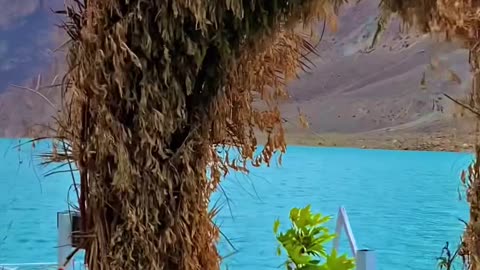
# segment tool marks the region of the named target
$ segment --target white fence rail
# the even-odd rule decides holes
[[[356,242],[350,223],[347,213],[344,207],[340,207],[338,212],[336,228],[336,237],[333,244],[333,249],[338,251],[342,229],[344,230],[348,240],[350,247],[352,253],[355,258],[356,262],[356,270],[376,270],[376,258],[374,250],[364,249],[358,249]]]
[[[57,254],[58,262],[58,270],[73,270],[74,260],[73,258],[67,263],[68,256],[72,253],[72,231],[73,229],[72,214],[70,211],[68,211],[57,213],[57,222],[58,244]]]
[[[53,262],[41,262],[37,263],[16,263],[4,264],[0,264],[0,270],[21,270],[26,268],[31,269],[43,269],[41,270],[48,269],[57,269],[57,264]]]
[[[63,269],[58,267],[58,263],[56,262],[38,262],[34,263],[4,263],[0,264],[0,270],[56,270]],[[80,261],[79,261],[74,264],[73,268],[69,269],[70,270],[85,270],[85,268]]]
[[[73,217],[76,212],[68,211],[57,213],[57,262],[26,263],[20,263],[0,264],[0,270],[11,270],[34,269],[39,269],[44,270],[48,269],[63,270],[69,270],[80,269],[80,267],[75,267],[75,262],[73,257],[66,265],[68,256],[70,255],[73,249],[72,248]]]
[[[71,260],[65,265],[67,258],[72,253],[72,212],[65,212],[57,213],[58,248],[58,259],[57,263],[36,263],[14,264],[6,264],[0,265],[0,270],[21,270],[22,267],[47,266],[55,266],[60,270],[74,270],[74,259]],[[356,270],[377,270],[376,265],[376,258],[374,250],[364,249],[358,249],[357,246],[347,213],[344,207],[340,207],[338,212],[336,228],[335,232],[337,236],[333,243],[333,249],[338,250],[339,246],[341,233],[343,229],[347,237],[351,251],[356,261]]]

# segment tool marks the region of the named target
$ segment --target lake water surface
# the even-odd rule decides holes
[[[284,259],[275,255],[276,241],[272,232],[272,224],[277,217],[286,225],[291,207],[302,207],[311,203],[313,211],[335,216],[339,206],[346,207],[359,248],[376,249],[379,270],[400,270],[411,269],[420,270],[435,269],[437,257],[446,241],[457,243],[464,225],[457,218],[468,218],[468,209],[465,203],[461,202],[458,194],[460,173],[472,160],[472,155],[456,153],[411,152],[324,148],[289,147],[282,166],[273,165],[269,168],[255,168],[250,175],[232,174],[222,183],[222,190],[212,198],[212,203],[219,202],[224,206],[216,221],[233,246],[232,248],[224,238],[220,244],[221,254],[228,256],[222,264],[230,270],[277,269]],[[30,146],[23,146],[19,152],[15,147],[19,140],[0,140],[0,264],[15,263],[56,262],[56,212],[67,209],[67,194],[72,181],[68,174],[42,177],[50,168],[35,166],[40,161],[35,155],[45,151],[45,145],[32,150]],[[342,248],[347,251],[347,243],[343,236]],[[330,225],[333,230],[335,223],[334,218]],[[33,269],[26,267],[19,269]]]

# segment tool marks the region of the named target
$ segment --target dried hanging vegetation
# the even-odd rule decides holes
[[[388,18],[392,14],[397,13],[408,25],[417,27],[426,32],[437,34],[447,40],[453,40],[460,41],[466,48],[470,50],[469,60],[473,75],[472,86],[469,104],[461,104],[468,110],[474,114],[480,121],[480,1],[470,0],[382,0],[381,7],[384,15],[382,19]],[[463,244],[462,255],[466,260],[469,269],[480,269],[480,178],[479,174],[480,170],[480,144],[477,142],[476,151],[476,160],[469,168],[467,173],[462,174],[462,182],[466,185],[467,201],[470,206],[470,219],[465,230],[463,237]],[[479,132],[478,127],[478,120],[477,123],[477,132]]]
[[[286,96],[284,84],[309,62],[304,56],[313,49],[306,38],[293,29],[300,23],[308,24],[314,19],[323,19],[334,24],[335,12],[343,0],[266,0],[241,1],[237,0],[201,1],[173,0],[76,0],[65,12],[68,18],[65,27],[71,39],[67,60],[69,65],[63,92],[66,110],[59,119],[58,141],[65,151],[54,151],[52,161],[74,161],[81,177],[79,205],[82,217],[83,244],[89,269],[218,269],[220,260],[216,245],[219,231],[211,221],[215,211],[208,212],[209,197],[229,169],[246,170],[247,161],[251,160],[253,164],[268,163],[276,151],[285,152],[285,141],[277,103]],[[255,155],[257,143],[254,132],[257,128],[266,133],[269,140],[259,156]],[[233,159],[217,150],[235,148],[241,154]],[[253,106],[255,100],[262,100],[266,106],[261,110]]]

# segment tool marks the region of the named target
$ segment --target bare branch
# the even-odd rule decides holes
[[[12,84],[10,85],[13,87],[21,89],[26,90],[35,94],[36,94],[42,98],[54,109],[58,112],[60,111],[53,102],[44,95],[38,91],[41,89],[52,87],[53,87],[57,86],[53,84],[56,80],[58,76],[55,76],[52,82],[52,85],[47,87],[41,87],[41,75],[39,74],[37,78],[36,86],[35,89],[29,87],[16,85]]]
[[[477,111],[473,108],[468,105],[461,102],[453,98],[447,94],[445,93],[443,93],[443,95],[458,105],[459,105],[464,108],[471,112],[477,116],[480,117],[480,112]]]

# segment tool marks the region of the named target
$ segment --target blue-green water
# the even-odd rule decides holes
[[[285,223],[291,208],[312,204],[313,210],[335,216],[340,204],[346,207],[358,245],[376,250],[379,270],[435,269],[435,259],[446,241],[457,242],[464,226],[456,218],[467,218],[468,207],[458,199],[459,178],[460,172],[472,159],[471,155],[455,153],[378,151],[349,149],[289,147],[282,166],[255,169],[247,176],[239,174],[231,175],[222,184],[223,191],[215,195],[212,202],[221,202],[223,208],[216,220],[234,248],[222,240],[219,248],[224,256],[236,251],[223,262],[230,269],[277,269],[283,260],[275,255],[276,244],[272,231],[273,220],[278,217]],[[50,169],[32,165],[40,160],[34,156],[46,149],[32,149],[26,145],[19,151],[13,148],[19,141],[0,140],[0,264],[11,263],[56,262],[56,212],[67,208],[67,192],[72,180],[68,175],[41,176]],[[347,247],[346,241],[342,241],[342,246]],[[335,220],[330,222],[333,229]]]

